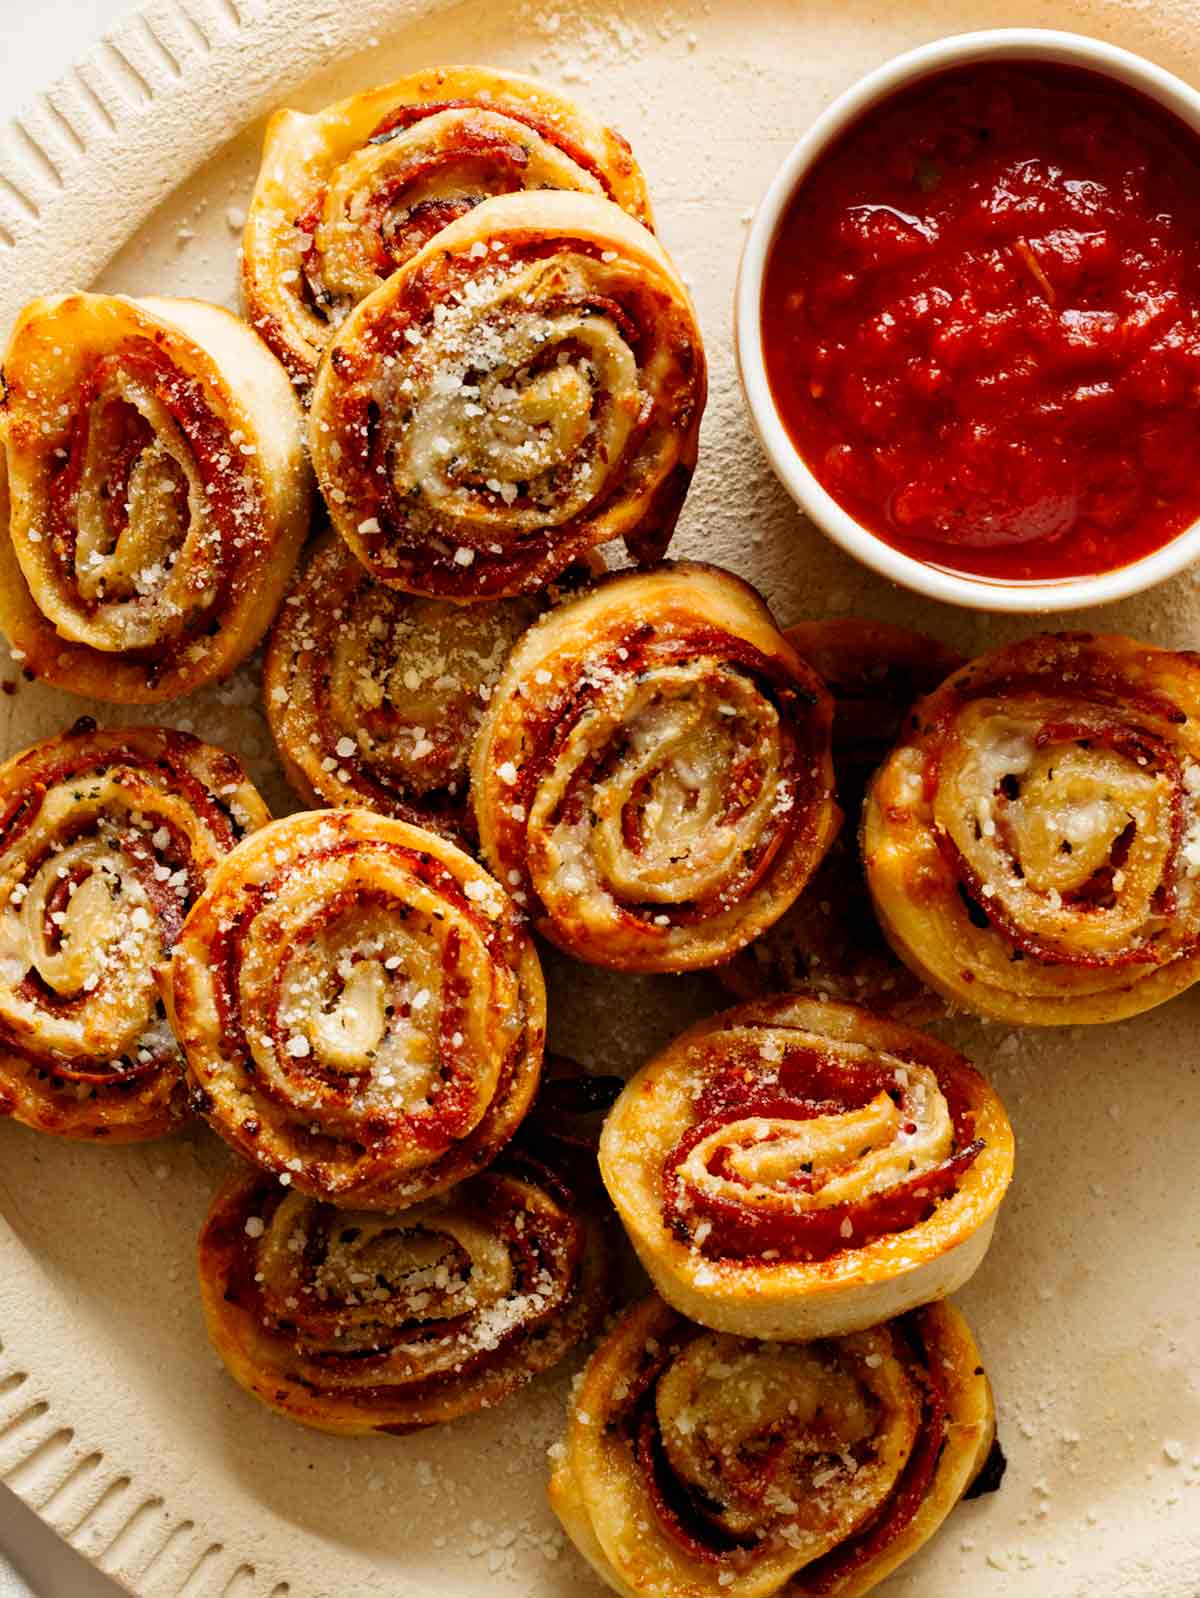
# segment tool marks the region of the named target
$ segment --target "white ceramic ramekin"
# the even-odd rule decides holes
[[[761,302],[765,264],[781,218],[798,186],[827,147],[869,108],[915,81],[954,66],[999,59],[1033,60],[1087,68],[1133,87],[1169,110],[1200,136],[1200,93],[1178,78],[1134,54],[1099,40],[1060,31],[1014,28],[961,34],[925,44],[878,67],[837,98],[795,145],[776,174],[753,219],[741,258],[735,301],[735,340],[742,385],[754,424],[774,471],[797,503],[828,536],[869,567],[917,592],[972,608],[1011,612],[1066,610],[1112,602],[1156,585],[1200,558],[1200,520],[1162,548],[1126,566],[1101,574],[1047,581],[1006,581],[945,570],[918,560],[890,546],[844,510],[817,480],[792,442],[778,414],[766,374],[762,345]]]

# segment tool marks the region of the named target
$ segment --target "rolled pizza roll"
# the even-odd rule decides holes
[[[1012,1024],[1061,1025],[1112,1021],[1149,1009],[1192,985],[1200,971],[1200,659],[1111,635],[1064,634],[1039,636],[1001,648],[967,665],[915,707],[898,743],[871,786],[864,815],[863,846],[867,878],[879,919],[896,952],[925,982],[955,1004]]]
[[[31,674],[81,694],[123,704],[169,700],[228,674],[257,646],[281,598],[308,528],[311,494],[299,405],[285,373],[254,333],[225,309],[197,301],[74,294],[32,301],[19,318],[3,363],[6,392],[2,426],[12,497],[7,535],[0,538],[0,625]]]
[[[542,934],[577,958],[617,969],[672,972],[709,966],[727,958],[783,913],[804,887],[831,842],[841,818],[832,795],[829,698],[816,675],[795,655],[750,585],[716,567],[682,563],[644,574],[618,574],[553,610],[518,643],[490,700],[472,755],[472,793],[482,850],[500,880],[510,883]]]
[[[994,1404],[977,1346],[961,1314],[948,1303],[932,1305],[868,1330],[805,1345],[751,1341],[691,1325],[653,1297],[630,1311],[594,1354],[574,1400],[550,1484],[550,1503],[574,1542],[608,1586],[631,1598],[862,1598],[932,1538],[988,1460],[995,1436]]]
[[[943,1013],[943,1001],[896,957],[881,931],[867,892],[857,834],[867,782],[890,749],[914,700],[935,687],[962,662],[959,655],[927,636],[883,623],[850,617],[803,623],[784,630],[785,637],[824,681],[834,701],[832,747],[837,798],[848,822],[836,838],[808,888],[783,917],[717,973],[723,983],[735,996],[746,999],[806,987],[825,997],[848,1000],[911,1023],[925,1022]]]
[[[289,1190],[259,1171],[242,1170],[216,1195],[200,1237],[198,1259],[201,1292],[210,1339],[230,1373],[246,1390],[277,1411],[312,1428],[344,1435],[406,1433],[496,1406],[595,1331],[607,1307],[608,1253],[600,1225],[560,1179],[524,1157],[509,1157],[440,1198],[397,1212],[339,1209]]]
[[[170,955],[186,914],[219,861],[270,815],[235,758],[182,732],[143,727],[99,731],[84,717],[70,731],[33,746],[0,766],[0,1112],[41,1131],[73,1138],[125,1142],[157,1137],[175,1131],[189,1116],[181,1055],[160,1003],[155,977]]]
[[[554,90],[527,78],[468,66],[427,69],[336,103],[311,116],[283,109],[270,120],[243,240],[243,291],[248,317],[300,385],[312,381],[325,346],[346,314],[448,224],[492,195],[525,190],[570,190],[610,199],[647,226],[652,221],[644,180],[626,141]]]
[[[620,537],[638,561],[658,560],[669,542],[693,472],[706,389],[704,349],[687,290],[653,236],[613,203],[588,194],[550,192],[499,195],[450,224],[349,315],[329,347],[314,388],[309,425],[313,460],[334,526],[377,579],[409,592],[468,600],[536,591],[589,549]]]
[[[600,1172],[653,1285],[672,1306],[703,1324],[739,1335],[797,1341],[854,1331],[954,1292],[970,1278],[985,1255],[1013,1169],[1013,1136],[1004,1108],[990,1086],[957,1051],[917,1031],[854,1006],[794,994],[744,1005],[697,1024],[634,1076],[606,1121],[600,1145]]]
[[[362,810],[304,812],[264,828],[224,862],[183,926],[165,988],[173,1024],[186,1056],[199,1110],[237,1152],[306,1194],[350,1207],[396,1209],[422,1202],[488,1165],[514,1133],[536,1092],[545,1033],[545,992],[538,959],[521,917],[504,891],[460,849],[430,832]]]
[[[468,606],[409,596],[375,582],[339,538],[329,533],[316,547],[279,611],[266,656],[263,684],[266,713],[282,762],[294,789],[311,805],[359,805],[453,835],[474,826],[468,802],[469,753],[484,707],[514,642],[548,605],[550,595],[526,596]]]

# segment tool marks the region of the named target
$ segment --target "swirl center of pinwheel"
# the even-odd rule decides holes
[[[842,1104],[829,1079],[832,1071],[853,1072],[857,1056],[831,1052],[808,1087],[804,1086],[810,1050],[789,1048],[787,1038],[767,1036],[766,1045],[781,1057],[777,1074],[768,1066],[748,1081],[734,1050],[728,1068],[714,1077],[698,1101],[699,1124],[677,1164],[677,1177],[691,1203],[734,1205],[764,1214],[795,1214],[853,1204],[939,1167],[954,1151],[954,1130],[951,1112],[932,1069],[884,1056],[873,1064],[870,1083],[848,1085]]]
[[[323,926],[316,936],[285,953],[274,1032],[275,1053],[284,1057],[289,1071],[315,1083],[319,1077],[339,1092],[360,1090],[363,1098],[377,1097],[389,1107],[410,1113],[428,1106],[439,1071],[438,1026],[442,998],[432,980],[437,961],[437,947],[427,929],[412,928],[400,936],[366,905],[350,900],[337,921]]]
[[[466,1204],[430,1203],[400,1215],[330,1210],[293,1193],[280,1204],[259,1254],[264,1298],[272,1312],[285,1319],[303,1303],[306,1323],[335,1335],[343,1348],[361,1344],[377,1345],[384,1334],[479,1313],[505,1299],[515,1287],[513,1261],[501,1235]]]
[[[436,790],[465,791],[471,734],[483,710],[479,687],[495,680],[513,644],[537,613],[537,602],[517,599],[479,608],[417,598],[400,605],[392,592],[376,587],[362,588],[346,624],[335,631],[330,669],[330,702],[338,726],[372,766],[412,793],[425,794]]]
[[[8,844],[6,880],[0,889],[0,1021],[16,1038],[35,1028],[42,1047],[60,1058],[63,1074],[70,1074],[75,1063],[107,1073],[129,1069],[175,1047],[157,999],[153,974],[181,922],[189,881],[173,831],[154,811],[149,793],[135,782],[128,792],[114,775],[87,774],[76,788],[69,783],[45,791],[29,825]]]
[[[319,1113],[324,1129],[354,1137],[363,1117],[384,1124],[406,1121],[412,1135],[440,1144],[471,1131],[495,1093],[502,1057],[478,1044],[486,1031],[489,994],[459,980],[463,961],[475,956],[486,970],[489,958],[473,920],[448,917],[442,899],[402,871],[397,878],[385,853],[375,862],[368,848],[305,862],[278,885],[259,907],[238,980],[243,1014],[257,1019],[247,1030],[257,1074],[267,1092],[292,1111]]]
[[[652,680],[618,679],[606,685],[602,699],[579,718],[549,775],[540,785],[531,814],[531,833],[550,821],[548,849],[533,858],[537,890],[547,904],[565,893],[584,896],[593,887],[629,905],[682,906],[712,899],[739,878],[754,840],[770,830],[771,813],[790,804],[790,788],[781,770],[782,747],[778,712],[745,675],[703,660],[657,671]]]
[[[144,894],[124,895],[122,880],[102,837],[79,841],[46,859],[29,882],[19,913],[33,965],[42,981],[61,996],[70,996],[95,988],[106,963],[108,945],[124,931],[136,940],[135,928],[130,925],[131,897],[144,904]]]
[[[72,431],[67,459],[51,489],[57,524],[53,546],[68,578],[49,595],[47,611],[63,637],[112,654],[152,648],[181,637],[217,598],[219,561],[213,541],[214,503],[195,443],[180,418],[196,409],[195,426],[203,427],[202,401],[190,392],[165,390],[170,381],[156,353],[144,354],[136,343],[126,354],[99,360]],[[241,466],[224,456],[226,468]]]
[[[165,560],[171,562],[186,532],[192,510],[191,497],[200,488],[187,445],[174,421],[149,390],[118,372],[94,403],[94,417],[88,433],[79,500],[75,566],[81,593],[88,599],[125,600],[143,592],[145,569]]]
[[[730,1336],[701,1332],[675,1357],[658,1382],[654,1406],[665,1453],[676,1476],[691,1489],[693,1508],[732,1538],[769,1537],[778,1522],[787,1519],[789,1544],[820,1552],[880,1507],[894,1487],[917,1437],[921,1414],[920,1401],[895,1358],[887,1334],[871,1333],[833,1345],[750,1344]]]
[[[967,707],[943,760],[935,820],[962,862],[980,925],[995,917],[1041,957],[1075,963],[1118,958],[1151,958],[1176,946],[1176,932],[1195,923],[1197,910],[1183,851],[1197,822],[1192,778],[1157,735],[1118,718],[1075,714],[1049,700],[1011,709],[986,700]]]
[[[462,546],[473,548],[504,530],[530,533],[577,518],[600,493],[622,456],[641,412],[638,363],[616,314],[602,296],[609,268],[584,256],[481,275],[450,304],[407,354],[398,392],[384,409],[385,418],[399,417],[390,441],[392,487],[399,498],[460,530]]]
[[[480,1190],[466,1189],[401,1213],[338,1210],[292,1192],[271,1202],[255,1257],[255,1282],[266,1319],[291,1330],[305,1356],[349,1385],[371,1386],[382,1381],[424,1381],[464,1373],[473,1361],[499,1348],[510,1336],[550,1315],[572,1290],[578,1247],[567,1242],[561,1212],[544,1192],[509,1176],[493,1173]]]

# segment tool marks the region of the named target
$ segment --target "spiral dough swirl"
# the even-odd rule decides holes
[[[184,733],[145,727],[99,731],[85,718],[66,734],[41,742],[0,766],[0,1111],[47,1133],[120,1142],[155,1137],[176,1129],[188,1116],[182,1059],[161,1005],[155,975],[165,967],[188,911],[220,859],[270,816],[236,759]]]
[[[311,1196],[363,1208],[399,1208],[420,1202],[485,1166],[511,1137],[536,1091],[545,1031],[545,994],[538,960],[520,917],[505,892],[461,850],[433,833],[361,810],[307,812],[271,825],[230,858],[188,917],[175,954],[168,991],[176,1033],[186,1052],[199,1106],[215,1129],[245,1156]]]
[[[629,1083],[605,1125],[599,1157],[605,1182],[647,1270],[664,1298],[697,1321],[746,1335],[796,1340],[858,1329],[958,1289],[980,1264],[1013,1169],[1013,1136],[1000,1100],[960,1054],[921,1033],[853,1006],[796,994],[745,1005],[698,1024],[655,1058]]]
[[[281,598],[307,529],[312,485],[303,450],[300,408],[286,374],[251,331],[224,309],[199,302],[77,294],[33,301],[20,315],[4,360],[4,440],[11,501],[8,535],[0,539],[0,623],[31,674],[82,694],[119,703],[150,703],[178,696],[229,674],[259,642]]]
[[[529,79],[476,67],[431,68],[339,102],[311,116],[284,109],[271,118],[243,241],[243,286],[248,318],[301,386],[311,382],[324,349],[349,311],[444,228],[493,195],[522,191],[570,190],[612,200],[643,224],[650,225],[650,208],[642,175],[625,140],[587,115],[562,94]]]
[[[995,1434],[991,1392],[970,1331],[956,1310],[943,1303],[849,1336],[799,1345],[746,1340],[692,1326],[655,1298],[629,1311],[593,1357],[573,1404],[551,1482],[551,1503],[576,1544],[610,1586],[627,1598],[853,1598],[869,1591],[925,1544],[986,1462]]]
[[[549,604],[551,594],[464,605],[409,596],[375,582],[340,540],[329,534],[317,545],[281,609],[273,630],[264,668],[264,701],[271,730],[292,785],[308,803],[318,806],[356,804],[457,837],[474,831],[468,796],[470,746],[493,688],[515,641]]]
[[[1146,1010],[1188,987],[1200,974],[1200,659],[1112,635],[1048,634],[1004,647],[969,664],[916,706],[897,745],[872,785],[864,817],[863,845],[868,881],[880,922],[897,952],[926,982],[955,1003],[1010,1023],[1056,1025],[1114,1020]]]
[[[373,1432],[401,1434],[497,1405],[595,1329],[606,1306],[607,1254],[597,1221],[580,1209],[571,1190],[535,1162],[507,1155],[500,1164],[456,1187],[451,1194],[399,1212],[341,1210],[285,1189],[262,1173],[242,1171],[213,1201],[198,1247],[201,1286],[211,1340],[234,1377],[261,1401],[308,1426],[345,1435]]]
[[[613,576],[586,595],[553,609],[516,647],[491,698],[472,756],[472,790],[481,846],[494,871],[529,907],[539,931],[578,958],[620,970],[684,970],[724,960],[780,916],[802,889],[835,835],[840,816],[832,795],[829,700],[819,680],[788,647],[756,592],[720,568],[682,563],[649,573]]]
[[[350,314],[330,346],[314,387],[310,419],[311,453],[334,527],[378,579],[409,592],[463,599],[534,592],[592,547],[621,537],[638,560],[658,559],[671,537],[694,467],[707,378],[701,337],[686,289],[652,235],[611,202],[578,193],[548,192],[491,198],[449,226]]]

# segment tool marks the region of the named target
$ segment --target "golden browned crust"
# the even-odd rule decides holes
[[[1035,637],[997,650],[967,665],[915,706],[896,747],[871,784],[864,816],[863,848],[869,887],[881,925],[901,959],[950,1002],[1014,1024],[1057,1025],[1104,1022],[1139,1013],[1179,993],[1200,976],[1200,659],[1115,636],[1066,634]]]
[[[187,918],[163,989],[176,1033],[185,1052],[198,1108],[237,1151],[301,1191],[349,1207],[395,1209],[422,1202],[486,1166],[512,1137],[536,1091],[545,1034],[545,992],[538,959],[521,917],[504,891],[465,853],[437,834],[359,809],[306,812],[266,827],[225,862]]]
[[[601,1173],[644,1266],[663,1298],[692,1319],[739,1335],[799,1341],[857,1330],[958,1290],[980,1265],[1013,1173],[1013,1136],[1003,1105],[989,1085],[959,1052],[916,1030],[851,1005],[795,993],[746,1004],[695,1025],[632,1077],[605,1124],[600,1151]]]
[[[615,573],[586,595],[553,609],[517,646],[493,695],[472,756],[472,791],[482,850],[499,878],[518,886],[539,931],[577,958],[619,969],[676,971],[713,965],[734,953],[783,913],[807,883],[838,827],[829,748],[831,706],[822,684],[779,634],[764,603],[750,586],[719,568],[682,562],[646,573]]]
[[[30,674],[79,693],[118,703],[151,703],[173,698],[228,675],[258,644],[282,595],[308,527],[312,479],[304,456],[300,409],[285,372],[253,333],[226,310],[199,302],[73,294],[32,301],[19,318],[4,359],[3,437],[11,501],[0,545],[0,624]]]
[[[299,384],[310,382],[336,326],[349,310],[446,225],[491,195],[522,190],[561,189],[607,197],[648,227],[652,220],[644,179],[626,141],[548,85],[475,65],[428,68],[336,103],[310,116],[282,109],[268,123],[262,159],[243,237],[242,282],[247,316]]]
[[[41,1131],[72,1138],[127,1142],[174,1132],[189,1116],[181,1053],[162,1013],[156,983],[186,914],[216,865],[243,837],[270,818],[236,758],[181,732],[145,727],[98,731],[86,717],[67,733],[35,745],[0,765],[0,1111]]]
[[[497,1406],[596,1329],[607,1306],[608,1252],[598,1220],[579,1206],[569,1187],[520,1155],[509,1157],[440,1198],[399,1213],[341,1210],[282,1188],[272,1177],[245,1169],[215,1196],[199,1240],[197,1266],[211,1341],[233,1377],[264,1404],[308,1426],[342,1435],[401,1434]]]
[[[947,1303],[933,1305],[866,1331],[806,1345],[764,1343],[706,1331],[689,1324],[653,1297],[628,1312],[593,1356],[573,1401],[550,1484],[550,1502],[573,1541],[609,1586],[625,1598],[862,1598],[924,1545],[963,1496],[988,1456],[995,1434],[993,1397],[973,1337],[959,1312]],[[764,1492],[763,1455],[771,1458],[769,1484]]]
[[[695,466],[699,425],[706,397],[706,367],[701,337],[687,290],[653,235],[609,200],[571,192],[531,192],[491,198],[452,223],[350,313],[326,352],[313,392],[309,426],[313,460],[334,526],[377,579],[409,592],[457,600],[535,592],[590,549],[621,537],[640,563],[660,558],[670,539]]]

